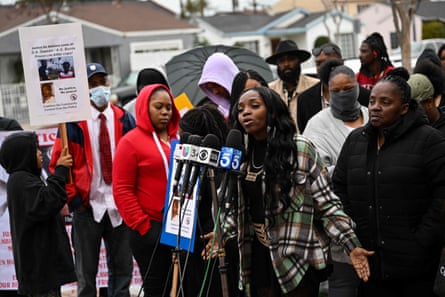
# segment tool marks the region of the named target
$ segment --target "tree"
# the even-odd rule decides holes
[[[411,71],[411,21],[420,2],[420,0],[389,0],[392,7],[394,26],[395,24],[396,32],[397,36],[400,43],[402,56],[402,64],[410,73]]]

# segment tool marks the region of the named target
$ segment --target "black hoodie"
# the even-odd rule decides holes
[[[40,177],[41,170],[37,165],[37,159],[36,155],[38,146],[36,133],[30,132],[18,132],[8,136],[4,141],[0,149],[0,163],[10,175],[7,184],[7,198],[10,217],[10,222],[15,269],[18,282],[18,292],[23,295],[44,293],[76,280],[72,255],[68,237],[60,211],[66,202],[65,181],[68,172],[68,168],[61,166],[56,167],[55,173],[47,178],[46,183]]]

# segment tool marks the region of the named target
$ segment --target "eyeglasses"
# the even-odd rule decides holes
[[[313,56],[317,57],[318,56],[323,52],[327,55],[333,54],[335,53],[341,56],[340,48],[336,46],[332,45],[325,45],[327,46],[323,46],[312,49],[312,52]]]

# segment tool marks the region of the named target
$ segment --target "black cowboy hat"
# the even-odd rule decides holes
[[[300,50],[297,45],[293,40],[284,40],[279,42],[276,48],[275,53],[275,54],[269,57],[265,60],[267,63],[276,65],[277,64],[277,60],[281,55],[286,54],[290,54],[292,53],[296,55],[301,63],[309,59],[311,55],[308,51],[304,50]]]

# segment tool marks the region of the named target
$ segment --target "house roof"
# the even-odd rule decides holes
[[[196,27],[183,20],[179,19],[173,12],[161,6],[150,1],[145,2],[129,1],[121,2],[69,2],[69,6],[62,8],[58,14],[60,18],[71,18],[95,24],[110,29],[122,32],[168,30],[189,29],[196,29]],[[17,8],[13,6],[0,6],[0,32],[12,29],[45,15],[41,7],[37,6],[29,6],[21,8]]]
[[[236,13],[224,13],[209,17],[205,17],[199,18],[203,21],[207,23],[225,33],[246,32],[251,32],[256,31],[261,28],[267,25],[274,20],[281,16],[283,14],[271,15],[266,13],[248,14],[238,12]]]
[[[421,1],[416,11],[416,15],[417,15],[421,16],[423,20],[438,20],[444,22],[445,22],[445,1]]]
[[[268,36],[305,32],[313,26],[323,21],[325,15],[338,12],[327,11],[312,13],[303,9],[296,9],[277,14],[269,15],[264,13],[260,14],[232,13],[227,13],[218,15],[211,17],[207,17],[199,18],[200,20],[221,31],[224,36],[229,37],[245,35],[270,35]],[[345,20],[351,21],[352,18],[342,13],[340,13]]]

